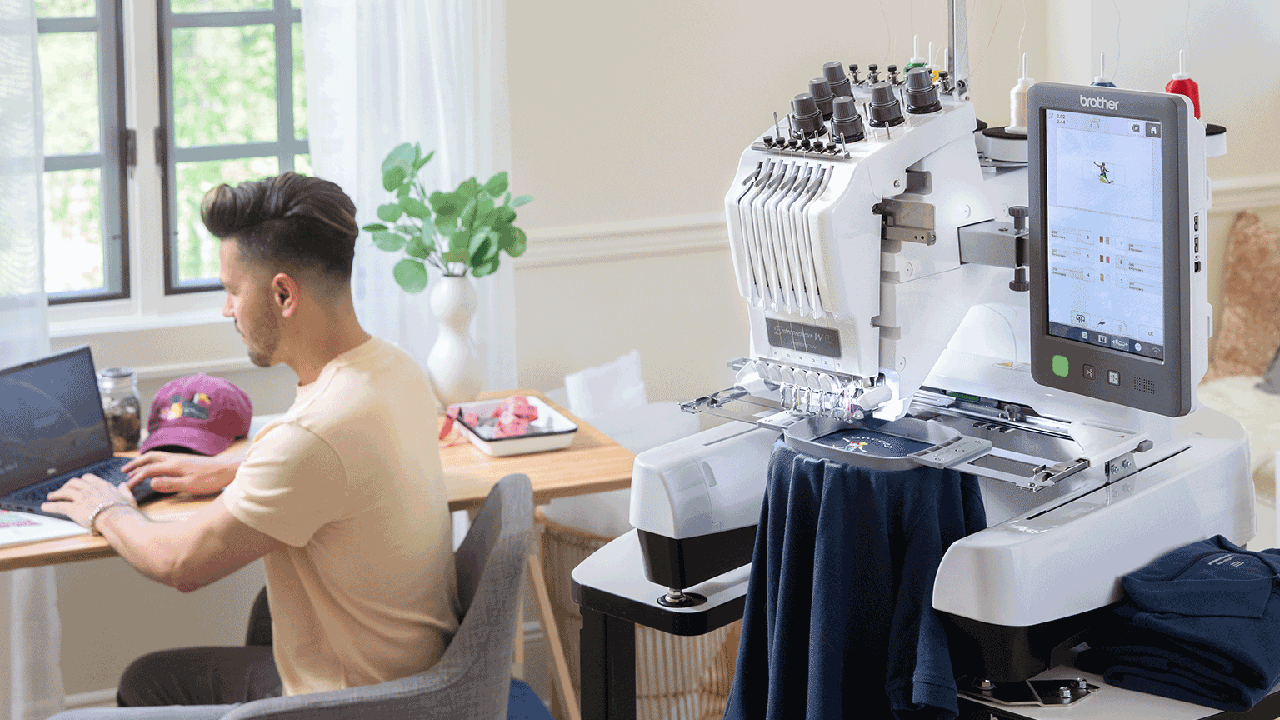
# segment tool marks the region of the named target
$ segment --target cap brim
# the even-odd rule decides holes
[[[157,447],[174,445],[187,448],[201,454],[211,456],[216,455],[226,450],[232,444],[233,440],[201,428],[177,426],[167,426],[150,433],[138,450],[144,452]]]

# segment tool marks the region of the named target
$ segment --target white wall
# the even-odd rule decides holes
[[[720,206],[742,150],[829,61],[905,65],[913,35],[945,45],[946,3],[941,0],[772,2],[717,0],[654,0],[644,3],[541,0],[509,3],[508,26],[513,191],[537,198],[521,210],[520,224],[531,234],[530,249],[515,265],[519,384],[542,391],[561,385],[563,375],[639,348],[651,400],[687,399],[730,384],[725,364],[748,348],[744,306],[734,288]],[[1280,54],[1280,5],[1270,0],[1193,0],[1191,10],[1192,75],[1198,80],[1208,120],[1229,126],[1230,155],[1209,161],[1216,189],[1210,240],[1218,244],[1236,209],[1255,206],[1280,225],[1280,151],[1272,138],[1280,112],[1280,83],[1269,67]],[[58,571],[64,622],[64,670],[69,694],[110,688],[127,662],[144,649],[240,640],[249,600],[261,581],[256,569],[187,596],[150,584],[117,559],[63,566]],[[978,116],[997,126],[1008,123],[1008,89],[1016,79],[1020,38],[1036,80],[1091,81],[1098,51],[1115,48],[1114,6],[1109,0],[970,2],[971,85]],[[61,334],[56,344],[91,343],[99,366],[122,364],[142,368],[144,403],[166,379],[203,369],[225,376],[251,393],[257,413],[280,412],[292,402],[294,378],[287,369],[253,369],[229,320],[209,318],[179,327],[94,328]],[[1187,30],[1184,1],[1130,0],[1122,3],[1121,85],[1161,90]],[[109,604],[119,629],[108,636],[80,604],[85,586]]]

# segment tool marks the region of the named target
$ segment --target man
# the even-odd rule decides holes
[[[221,280],[227,292],[223,315],[233,318],[256,366],[288,365],[299,377],[297,398],[287,413],[258,433],[243,461],[152,452],[127,465],[131,486],[149,477],[160,491],[221,492],[221,496],[183,522],[155,523],[136,510],[131,494],[89,474],[50,494],[44,510],[62,513],[100,535],[141,574],[185,592],[205,586],[264,556],[273,622],[273,648],[211,648],[165,651],[142,657],[125,671],[117,696],[120,705],[214,705],[372,684],[421,672],[438,661],[459,624],[449,519],[436,437],[436,401],[426,376],[405,352],[364,332],[353,310],[350,279],[357,230],[354,205],[336,184],[288,172],[278,177],[215,188],[203,199],[202,220],[220,242]]]

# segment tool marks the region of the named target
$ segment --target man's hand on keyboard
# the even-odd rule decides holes
[[[151,478],[151,487],[158,492],[184,492],[196,495],[217,493],[231,482],[240,463],[240,458],[210,457],[170,452],[152,451],[139,456],[124,466],[123,470],[129,477],[127,484],[129,490],[147,478]]]
[[[136,508],[136,502],[128,490],[110,483],[93,474],[87,474],[67,481],[61,488],[50,493],[41,507],[42,511],[62,514],[78,524],[92,531],[94,530],[90,522],[94,517],[95,510],[106,503],[114,503]]]

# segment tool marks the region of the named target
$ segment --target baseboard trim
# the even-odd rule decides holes
[[[67,695],[63,701],[67,710],[94,707],[116,707],[116,688],[101,690]]]

